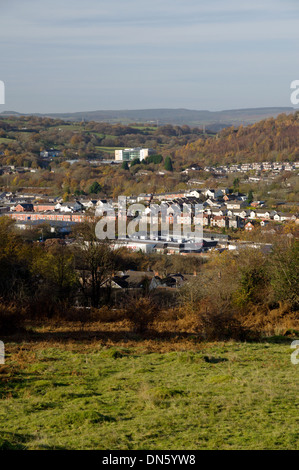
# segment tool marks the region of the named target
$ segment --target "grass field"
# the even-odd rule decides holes
[[[122,150],[126,147],[114,147],[96,146],[96,148],[98,151],[102,151],[108,153],[113,153],[114,156],[115,150]]]
[[[180,450],[203,449],[299,449],[298,413],[298,379],[299,367],[290,362],[290,340],[255,343],[198,343],[194,338],[181,345],[162,343],[158,340],[118,342],[102,341],[91,336],[88,341],[78,339],[58,341],[57,337],[6,343],[6,364],[0,367],[0,448],[29,449],[147,449]]]
[[[7,138],[0,138],[0,144],[3,143],[10,143],[15,139]]]

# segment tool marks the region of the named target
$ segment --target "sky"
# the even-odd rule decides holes
[[[126,109],[169,108],[184,108],[210,111],[273,106],[290,106],[290,83],[299,78],[299,0],[253,0],[244,2],[239,0],[107,0],[0,0],[0,78],[5,84],[5,105],[0,105],[0,111],[12,110],[24,113],[39,113]]]

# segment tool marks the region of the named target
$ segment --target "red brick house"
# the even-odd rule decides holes
[[[15,207],[15,211],[18,212],[33,212],[33,204],[27,203],[20,203]]]
[[[253,223],[251,222],[247,222],[245,226],[245,230],[247,231],[251,231],[255,229],[253,228],[255,228]]]

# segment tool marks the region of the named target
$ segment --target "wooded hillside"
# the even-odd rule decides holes
[[[184,163],[195,162],[205,164],[227,164],[232,163],[270,161],[298,160],[299,156],[299,111],[292,115],[281,114],[276,119],[270,118],[246,127],[241,126],[237,128],[231,127],[223,130],[214,137],[206,139],[201,138],[194,142],[189,143],[175,152],[175,160]]]

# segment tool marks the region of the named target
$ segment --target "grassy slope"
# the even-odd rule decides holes
[[[218,344],[203,344],[200,349],[185,352],[149,353],[138,348],[106,348],[97,343],[88,347],[51,345],[47,342],[35,349],[28,343],[19,347],[12,343],[7,345],[7,364],[2,366],[0,388],[0,449],[9,447],[33,449],[52,448],[79,449],[165,449],[298,449],[299,435],[297,423],[298,409],[298,377],[299,367],[290,363],[290,344],[240,344],[236,343]],[[221,362],[211,363],[205,361],[204,356],[221,358]]]

